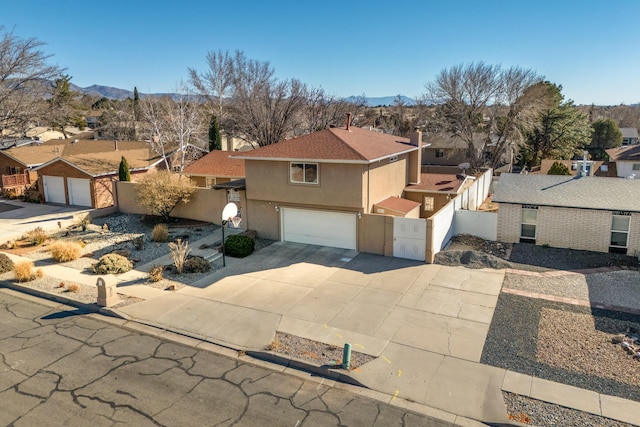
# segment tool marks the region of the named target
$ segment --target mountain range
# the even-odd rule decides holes
[[[129,90],[95,84],[84,88],[70,83],[70,89],[79,93],[104,97],[109,99],[122,100],[128,98],[133,98],[133,91]],[[384,106],[393,105],[397,96],[387,96],[383,97],[365,97],[366,105],[370,107],[379,106]],[[140,97],[149,96],[165,96],[163,95],[175,96],[175,94],[165,93],[159,93],[147,94],[139,93]],[[405,96],[401,96],[402,101],[407,105],[415,105],[415,100]],[[348,101],[355,101],[358,97],[354,96],[350,96],[344,99]]]

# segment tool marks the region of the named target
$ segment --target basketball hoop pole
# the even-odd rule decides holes
[[[225,238],[224,233],[224,231],[227,221],[222,220],[222,253],[223,263],[223,267],[226,267],[225,251],[224,242]]]

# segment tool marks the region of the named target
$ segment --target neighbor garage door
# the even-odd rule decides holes
[[[334,212],[311,210],[288,208],[282,208],[282,240],[286,241],[342,248],[356,250],[356,214],[351,214]]]
[[[69,204],[77,206],[91,207],[92,205],[91,201],[90,184],[90,179],[67,178],[67,182],[69,191]]]
[[[43,176],[44,191],[45,197],[45,201],[48,203],[55,203],[66,204],[65,190],[64,183],[64,178],[55,176]]]

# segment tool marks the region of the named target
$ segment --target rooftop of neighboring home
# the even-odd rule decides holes
[[[116,172],[122,157],[124,156],[132,169],[143,169],[159,162],[161,158],[151,148],[150,143],[138,141],[125,141],[82,139],[71,138],[64,140],[54,140],[32,145],[10,148],[0,153],[14,159],[28,167],[36,167],[50,163],[56,159],[61,158],[83,170],[93,175],[98,175]]]
[[[406,187],[405,190],[410,191],[425,191],[432,192],[453,193],[457,193],[464,183],[464,179],[458,179],[458,177],[462,175],[448,174],[422,173],[421,176],[420,183],[416,184],[412,184]]]
[[[640,180],[605,177],[598,178],[590,177],[575,177],[551,175],[517,174],[501,174],[491,201],[498,203],[509,203],[516,204],[604,210],[616,210],[640,212]]]
[[[245,176],[244,159],[232,158],[229,156],[236,154],[235,152],[224,151],[218,150],[214,150],[195,162],[186,167],[183,171],[184,174],[192,176],[206,176],[227,177],[232,178]]]
[[[619,129],[622,134],[623,138],[637,138],[639,137],[637,128],[625,127],[621,127],[623,128],[619,128]]]
[[[581,160],[565,160],[543,159],[539,168],[531,171],[532,174],[538,174],[547,175],[552,165],[556,162],[560,162],[568,168],[572,176],[580,175],[581,171]],[[588,161],[589,168],[595,171],[591,176],[604,177],[617,177],[615,163],[612,163],[600,161]]]
[[[337,163],[362,163],[367,164],[397,155],[417,150],[417,146],[411,144],[409,139],[354,127],[346,128],[330,128],[276,143],[249,151],[233,153],[232,158],[252,160],[315,161]]]
[[[614,148],[606,150],[606,153],[609,155],[610,161],[640,161],[640,145],[629,145],[631,146]]]

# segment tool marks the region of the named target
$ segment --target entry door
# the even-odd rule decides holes
[[[43,176],[44,191],[45,197],[45,202],[49,203],[53,203],[66,204],[65,190],[64,183],[64,178],[55,176]]]
[[[287,208],[282,208],[282,240],[286,241],[333,247],[356,250],[356,236],[357,238],[356,218],[355,214],[337,212]]]
[[[393,256],[396,257],[415,260],[425,261],[426,257],[426,219],[393,217]]]

